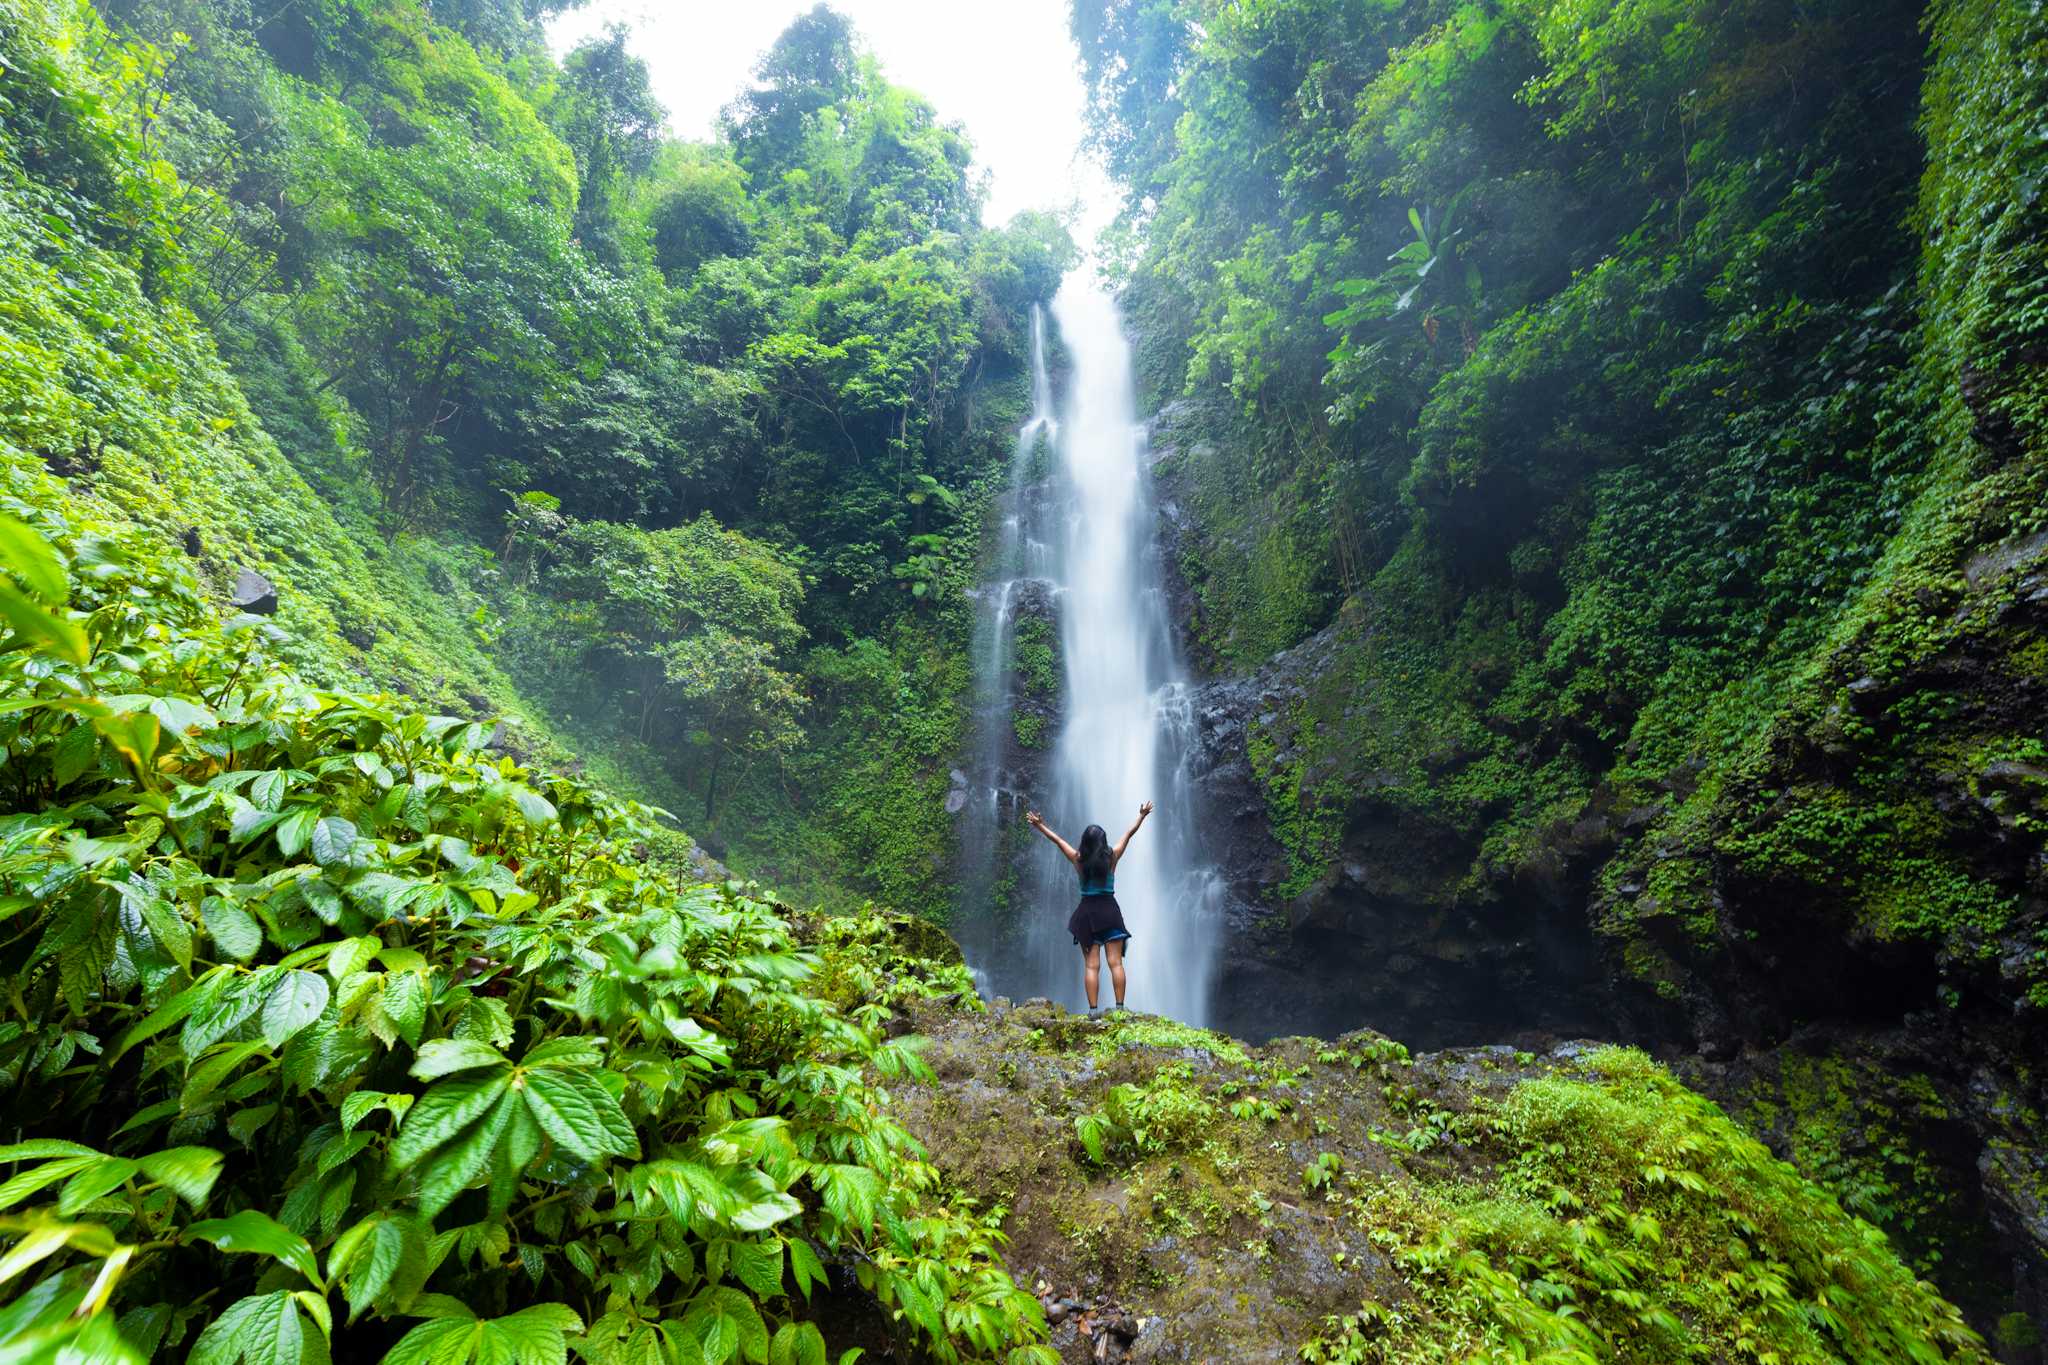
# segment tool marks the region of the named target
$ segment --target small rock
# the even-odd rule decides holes
[[[1979,588],[2014,568],[2048,553],[2048,531],[2007,541],[1973,556],[1964,566],[1964,576],[1972,588]]]
[[[199,557],[203,550],[203,542],[197,527],[186,529],[182,538],[182,546],[185,553],[189,556],[195,558]]]
[[[2013,760],[1998,760],[1986,765],[1979,777],[1980,786],[2009,790],[2017,792],[2048,784],[2048,770],[2034,764]]]
[[[1158,1317],[1150,1317],[1141,1321],[1139,1333],[1132,1344],[1129,1359],[1133,1365],[1151,1365],[1168,1359],[1168,1337],[1163,1319]]]
[[[278,593],[275,585],[262,575],[246,568],[238,571],[235,587],[229,603],[247,614],[274,615],[278,608]]]
[[[1620,822],[1623,829],[1632,832],[1649,824],[1664,814],[1667,808],[1666,803],[1658,802],[1631,808],[1622,815]]]

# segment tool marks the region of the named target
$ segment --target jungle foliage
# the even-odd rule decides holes
[[[679,886],[649,852],[648,811],[489,750],[490,726],[306,684],[275,658],[276,627],[253,615],[230,618],[146,537],[39,514],[11,497],[0,517],[0,724],[8,814],[0,817],[0,896],[9,1005],[0,1027],[0,1072],[14,1140],[0,1146],[0,1350],[10,1361],[310,1365],[336,1359],[431,1365],[477,1362],[824,1362],[831,1303],[857,1292],[938,1360],[1047,1361],[1039,1306],[1001,1267],[1001,1233],[943,1186],[923,1151],[888,1114],[882,1081],[922,1074],[912,1041],[883,1039],[890,1000],[962,989],[940,969],[900,978],[878,935],[846,926],[822,935],[823,955],[798,946],[785,912],[736,886]]]
[[[538,750],[563,735],[636,789],[677,809],[718,852],[804,889],[871,888],[932,909],[927,857],[947,841],[942,821],[911,821],[885,845],[843,812],[919,808],[957,725],[953,660],[965,638],[958,593],[977,546],[983,481],[1025,381],[1021,328],[1030,303],[1048,296],[1072,254],[1064,229],[1044,215],[984,229],[968,143],[916,94],[889,84],[843,18],[820,6],[779,39],[710,142],[677,140],[618,29],[555,61],[538,25],[551,6],[375,0],[271,8],[237,0],[12,0],[0,44],[0,148],[9,182],[10,258],[34,299],[7,329],[32,397],[5,418],[9,448],[115,514],[185,539],[210,575],[251,564],[280,582],[308,664],[335,682],[363,672],[459,709],[520,713]],[[173,453],[144,428],[172,424],[196,401],[213,423]],[[93,310],[143,318],[139,345],[111,341]],[[120,371],[124,386],[82,382],[90,369]]]
[[[1248,667],[1324,628],[1338,633],[1340,663],[1251,740],[1300,892],[1331,875],[1363,807],[1437,827],[1467,852],[1442,897],[1483,902],[1545,886],[1544,850],[1580,821],[1631,822],[1601,885],[1602,921],[1641,978],[1675,995],[1688,957],[1777,924],[1730,926],[1718,909],[1725,875],[1817,907],[1805,932],[1921,943],[1955,992],[1975,967],[2016,955],[2037,994],[2048,959],[2028,924],[2019,865],[1959,855],[1976,823],[1932,790],[1976,793],[1979,773],[2038,747],[2015,698],[2040,685],[2039,636],[2009,614],[2030,586],[2043,518],[2048,145],[2040,138],[2048,22],[2038,5],[1536,0],[1387,4],[1076,0],[1097,141],[1127,183],[1123,269],[1155,398],[1191,394],[1168,433],[1202,533],[1182,564],[1199,602],[1198,644],[1215,666]]]

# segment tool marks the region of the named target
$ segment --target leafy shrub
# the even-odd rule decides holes
[[[648,812],[492,754],[486,726],[305,686],[272,660],[269,627],[252,617],[221,624],[189,579],[168,570],[138,541],[0,518],[1,734],[0,897],[10,1004],[0,1028],[0,1080],[22,1139],[3,1148],[0,1352],[14,1360],[186,1358],[201,1365],[379,1359],[398,1365],[477,1361],[823,1361],[826,1344],[803,1310],[836,1261],[938,1360],[1046,1360],[1041,1315],[996,1259],[1001,1234],[955,1205],[869,1079],[917,1072],[913,1050],[804,991],[813,963],[771,908],[728,887],[672,892],[634,860]]]
[[[1162,1066],[1146,1084],[1123,1083],[1112,1087],[1101,1108],[1074,1119],[1077,1137],[1089,1160],[1099,1166],[1118,1154],[1156,1154],[1187,1147],[1212,1124],[1216,1111],[1193,1078],[1193,1066],[1183,1062]]]

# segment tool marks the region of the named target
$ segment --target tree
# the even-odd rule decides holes
[[[618,346],[634,325],[613,287],[573,243],[566,214],[535,200],[519,161],[441,124],[407,147],[382,147],[358,136],[331,136],[302,164],[299,192],[313,201],[314,282],[304,306],[305,329],[316,355],[369,423],[373,476],[388,509],[409,516],[426,492],[449,479],[448,447],[460,423],[482,407],[511,413],[516,403],[562,391],[582,356]]]
[[[662,532],[602,521],[574,522],[552,541],[547,590],[571,608],[562,624],[583,633],[586,664],[619,704],[637,712],[638,738],[654,743],[666,732],[703,751],[706,825],[714,816],[717,785],[724,760],[785,753],[802,738],[796,723],[805,702],[800,686],[778,662],[805,634],[796,614],[803,595],[801,579],[772,549],[704,517]]]
[[[1102,154],[1108,170],[1128,186],[1133,199],[1142,199],[1173,154],[1175,124],[1181,111],[1179,84],[1193,36],[1181,0],[1070,0],[1070,24],[1078,47],[1092,114],[1088,142]]]
[[[722,150],[678,145],[665,149],[639,195],[656,263],[672,285],[681,287],[702,264],[715,258],[741,256],[755,244],[743,171]]]
[[[580,44],[564,61],[561,86],[550,112],[554,127],[576,156],[581,193],[577,212],[578,234],[598,247],[610,263],[617,264],[620,258],[614,215],[627,183],[648,173],[658,152],[666,114],[652,93],[645,64],[627,50],[628,29],[614,23],[603,35]]]
[[[795,163],[814,117],[853,95],[861,75],[851,20],[822,2],[790,24],[755,67],[756,86],[739,97],[724,111],[723,124],[741,165],[747,169],[757,189],[771,186]]]

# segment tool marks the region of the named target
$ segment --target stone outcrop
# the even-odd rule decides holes
[[[1493,1046],[1419,1055],[1365,1029],[1327,1041],[1295,1036],[1258,1047],[1143,1015],[1080,1018],[1048,1002],[995,1000],[984,1012],[938,999],[908,999],[898,1028],[919,1035],[930,1076],[890,1086],[895,1113],[931,1153],[948,1186],[1002,1208],[1008,1269],[1046,1308],[1053,1346],[1066,1364],[1245,1362],[1274,1365],[1309,1359],[1418,1359],[1422,1343],[1476,1343],[1469,1307],[1445,1291],[1463,1247],[1498,1251],[1495,1235],[1539,1258],[1571,1242],[1564,1219],[1622,1241],[1645,1225],[1601,1207],[1615,1165],[1665,1161],[1710,1172],[1710,1198],[1666,1197],[1657,1181],[1628,1180],[1630,1208],[1652,1209],[1653,1253],[1667,1235],[1691,1258],[1643,1255],[1629,1286],[1638,1304],[1671,1303],[1698,1291],[1693,1279],[1739,1283],[1750,1249],[1741,1237],[1701,1237],[1704,1227],[1740,1208],[1763,1255],[1780,1256],[1773,1238],[1806,1243],[1785,1256],[1790,1301],[1835,1303],[1868,1331],[1870,1307],[1841,1304],[1835,1257],[1811,1249],[1860,1241],[1860,1233],[1820,1192],[1759,1157],[1726,1118],[1681,1091],[1640,1055],[1572,1041],[1535,1051]],[[1887,1301],[1923,1294],[1881,1249],[1854,1274],[1888,1277]],[[1543,1169],[1562,1201],[1549,1213],[1527,1194],[1532,1171]],[[1700,1358],[1734,1358],[1727,1338],[1697,1343]],[[1509,1277],[1542,1278],[1531,1262],[1504,1257]],[[1535,1348],[1502,1318],[1490,1338]],[[1930,1361],[1970,1356],[1899,1341]],[[1608,1310],[1602,1333],[1632,1332]],[[1345,1354],[1369,1342],[1384,1354]]]
[[[243,612],[260,615],[274,615],[279,604],[277,587],[262,574],[243,567],[238,572],[229,600],[230,605]]]

